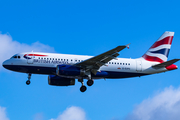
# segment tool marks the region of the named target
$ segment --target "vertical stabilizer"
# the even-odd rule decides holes
[[[142,56],[145,60],[155,62],[159,62],[161,63],[166,62],[168,57],[169,51],[171,47],[172,42],[174,34],[174,32],[168,32],[166,31],[150,48],[146,53]]]

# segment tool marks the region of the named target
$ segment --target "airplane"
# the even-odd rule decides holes
[[[28,79],[25,84],[30,85],[31,74],[43,74],[48,75],[48,84],[56,86],[66,86],[75,85],[75,79],[78,79],[78,82],[81,82],[82,86],[80,88],[80,92],[85,92],[87,88],[84,84],[84,79],[87,79],[87,85],[92,87],[95,79],[118,79],[123,78],[138,77],[146,75],[152,75],[150,74],[160,73],[177,69],[178,68],[174,63],[180,60],[180,59],[174,59],[167,62],[169,52],[174,35],[174,32],[170,32],[166,31],[162,35],[149,49],[142,57],[136,59],[116,58],[119,56],[119,52],[125,48],[129,48],[129,43],[128,45],[118,46],[117,47],[99,55],[95,56],[74,55],[64,54],[45,53],[39,52],[30,52],[20,53],[13,56],[9,59],[3,62],[3,67],[9,70],[20,72],[28,74]]]

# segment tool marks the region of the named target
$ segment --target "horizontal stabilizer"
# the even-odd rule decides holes
[[[176,62],[180,60],[180,59],[175,59],[165,62],[152,66],[153,68],[157,69],[169,66]]]

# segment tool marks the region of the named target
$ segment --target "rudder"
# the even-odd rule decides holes
[[[156,62],[160,62],[161,63],[166,62],[168,57],[172,42],[174,34],[174,32],[170,32],[166,31],[150,48],[142,57],[143,58],[148,61]]]

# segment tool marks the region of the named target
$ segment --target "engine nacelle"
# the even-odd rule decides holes
[[[49,85],[60,86],[66,86],[75,85],[75,79],[71,78],[65,78],[54,75],[49,75],[48,78],[48,83]]]
[[[75,66],[69,65],[57,65],[56,70],[56,74],[58,75],[73,76],[84,76],[85,74],[85,72],[80,68]]]

